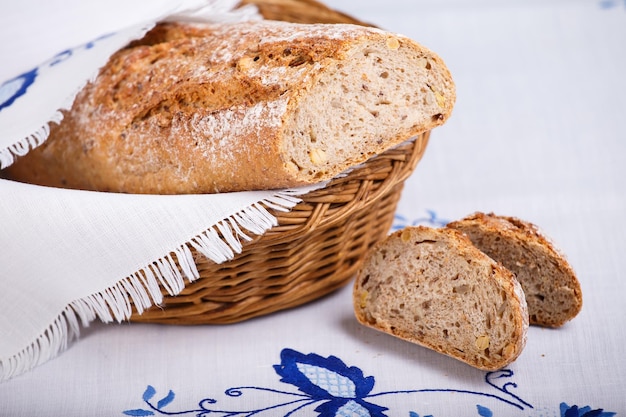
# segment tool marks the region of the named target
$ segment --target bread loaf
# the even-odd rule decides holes
[[[435,229],[417,226],[395,232],[379,243],[369,252],[355,280],[353,296],[356,317],[362,324],[445,354],[481,369],[494,370],[504,367],[518,357],[525,346],[528,323],[528,315],[524,294],[513,274],[476,248],[465,235],[455,230],[443,228]]]
[[[454,85],[447,67],[437,55],[406,37],[371,28],[345,24],[302,24],[268,21],[206,25],[160,24],[143,39],[115,53],[99,75],[80,92],[59,126],[53,125],[48,140],[12,165],[7,174],[17,180],[46,185],[93,190],[138,193],[206,193],[291,187],[325,180],[420,133],[442,124],[450,115],[455,99]]]
[[[499,216],[492,214],[476,213],[461,220],[448,224],[447,227],[456,229],[466,234],[478,248],[513,272],[523,287],[528,305],[531,324],[552,327],[559,327],[576,316],[582,308],[582,291],[578,280],[573,270],[565,258],[539,230],[534,224],[513,217]]]

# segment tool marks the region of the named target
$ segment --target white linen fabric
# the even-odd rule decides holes
[[[67,190],[23,184],[0,179],[0,223],[2,230],[0,257],[0,381],[19,374],[53,357],[61,351],[78,335],[81,325],[86,326],[97,317],[105,322],[128,319],[131,314],[131,301],[139,311],[161,301],[161,285],[174,295],[199,276],[190,252],[191,246],[217,263],[231,259],[251,233],[261,234],[276,224],[276,219],[266,210],[267,206],[287,210],[299,202],[297,196],[313,188],[306,187],[296,190],[177,196],[134,195]],[[74,43],[40,64],[0,84],[0,169],[9,166],[15,159],[47,140],[49,122],[58,123],[62,118],[61,109],[69,108],[75,95],[86,82],[93,77],[111,54],[130,41],[141,36],[159,20],[196,21],[202,22],[257,19],[261,18],[256,9],[250,6],[234,10],[237,3],[230,0],[196,1],[143,4],[141,12],[131,26],[114,31],[115,25],[97,37],[82,43],[84,35],[76,34]],[[29,16],[8,16],[18,22],[31,21],[31,11],[23,9]],[[57,23],[64,23],[68,15],[59,14]],[[8,30],[3,33],[3,39],[10,39]],[[11,60],[11,53],[4,53],[4,59]],[[33,45],[43,40],[31,39]]]
[[[457,83],[458,101],[450,121],[433,132],[423,159],[405,186],[393,228],[419,223],[438,226],[477,210],[521,217],[539,225],[565,253],[579,277],[583,292],[583,309],[579,316],[559,329],[530,328],[526,348],[515,362],[498,373],[485,373],[450,358],[358,325],[353,314],[350,286],[308,305],[233,325],[184,327],[132,323],[104,324],[97,320],[82,332],[80,341],[55,359],[0,384],[0,416],[158,415],[209,416],[278,416],[441,417],[450,416],[605,417],[626,415],[626,359],[622,350],[626,343],[626,281],[622,277],[626,267],[626,165],[621,161],[626,153],[626,76],[626,3],[620,0],[495,1],[491,0],[330,0],[326,3],[370,23],[410,36],[442,55]]]
[[[297,190],[274,192],[248,192],[207,195],[184,195],[178,196],[134,195],[66,190],[2,181],[0,205],[3,246],[0,256],[2,275],[0,282],[0,331],[3,336],[0,342],[0,376],[7,378],[20,373],[54,356],[79,334],[80,324],[86,326],[97,317],[105,322],[127,320],[132,313],[130,300],[139,312],[162,301],[161,285],[172,295],[179,293],[187,283],[199,277],[190,250],[194,248],[217,263],[225,262],[241,251],[241,242],[276,225],[276,220],[264,207],[268,206],[286,210],[299,202],[297,195],[307,191],[306,186]]]

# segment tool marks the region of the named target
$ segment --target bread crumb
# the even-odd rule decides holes
[[[445,99],[439,92],[435,91],[434,92],[436,100],[436,101],[439,107],[444,108],[445,104]]]
[[[366,306],[366,301],[368,296],[368,292],[366,291],[361,291],[359,295],[359,304],[361,308],[365,308]]]
[[[241,71],[247,71],[252,67],[253,61],[254,63],[253,58],[246,56],[247,57],[242,57],[237,63],[237,68]]]
[[[328,160],[328,158],[326,154],[322,149],[315,148],[311,150],[309,154],[311,162],[316,165],[320,165],[324,163]]]
[[[515,348],[514,344],[508,344],[503,350],[503,351],[502,355],[508,357],[508,356],[512,356],[515,352]]]
[[[482,351],[486,350],[489,346],[490,344],[490,340],[489,336],[485,335],[484,335],[477,337],[475,344],[477,349]],[[510,343],[507,347],[511,346]]]
[[[396,50],[399,48],[400,44],[399,40],[397,38],[393,37],[389,37],[386,41],[386,46],[391,50]]]

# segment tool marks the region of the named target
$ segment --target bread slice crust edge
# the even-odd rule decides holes
[[[522,286],[527,300],[531,324],[546,327],[560,327],[578,315],[582,308],[583,301],[580,283],[574,271],[565,256],[545,234],[534,224],[515,217],[477,212],[462,219],[448,224],[447,226],[465,233],[478,248],[513,272]]]
[[[467,237],[452,229],[432,229],[417,225],[395,232],[379,243],[370,251],[356,277],[353,289],[353,299],[356,318],[361,324],[423,346],[457,359],[479,369],[498,370],[516,360],[524,348],[527,340],[528,316],[525,298],[522,290],[512,273],[474,247]]]

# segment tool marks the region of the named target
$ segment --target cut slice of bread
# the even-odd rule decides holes
[[[512,217],[499,216],[494,214],[475,213],[461,220],[450,223],[447,227],[456,229],[466,234],[478,248],[513,272],[522,286],[527,300],[531,324],[552,327],[559,327],[576,316],[582,308],[582,291],[578,280],[573,270],[565,258],[543,234],[531,223]]]
[[[528,314],[523,291],[511,272],[476,248],[466,236],[456,230],[444,228],[434,229],[417,225],[395,232],[379,243],[368,253],[356,277],[353,296],[355,315],[362,324],[453,357],[479,369],[490,370],[500,369],[516,359],[525,347],[528,324]]]

